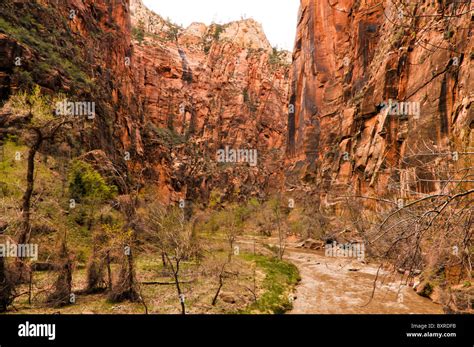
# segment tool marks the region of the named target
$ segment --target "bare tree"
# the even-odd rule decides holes
[[[136,197],[132,197],[128,195],[120,197],[120,207],[123,213],[126,217],[127,223],[123,228],[123,232],[121,240],[123,253],[121,253],[122,261],[118,280],[109,296],[109,299],[114,302],[121,302],[127,300],[134,302],[140,302],[144,303],[144,299],[141,297],[138,283],[136,277],[134,259],[134,251],[136,242],[137,232],[136,234],[137,224],[136,206],[137,202]]]
[[[238,220],[238,215],[235,210],[236,209],[232,209],[223,215],[224,219],[223,229],[224,228],[226,240],[228,247],[228,251],[227,256],[223,263],[219,267],[217,275],[218,281],[218,286],[215,294],[212,301],[212,305],[215,306],[216,305],[221,291],[224,285],[224,282],[227,274],[226,271],[227,267],[231,264],[233,256],[236,253],[235,248],[235,243],[238,233],[237,226],[240,224]]]
[[[270,202],[270,206],[272,210],[277,229],[278,237],[278,258],[282,261],[286,248],[286,240],[287,234],[282,219],[282,206],[280,200],[279,196]]]
[[[22,92],[11,97],[4,107],[4,112],[10,112],[16,114],[18,118],[22,120],[18,127],[10,129],[11,132],[18,134],[23,137],[29,148],[27,160],[26,188],[22,196],[21,209],[21,219],[17,239],[17,244],[24,244],[28,243],[31,235],[31,200],[34,192],[35,174],[35,161],[37,153],[40,151],[44,143],[52,143],[65,127],[73,123],[64,116],[57,115],[55,112],[55,100],[42,94],[38,86],[30,93]],[[24,281],[24,259],[19,256],[17,265],[18,267],[18,281]]]
[[[472,179],[474,175],[469,150],[454,152],[441,152],[431,145],[423,143],[416,148],[407,148],[406,154],[400,157],[401,164],[390,168],[393,177],[387,186],[388,193],[399,197],[394,201],[375,197],[356,197],[367,199],[375,199],[388,208],[381,209],[381,220],[370,228],[366,234],[366,241],[372,255],[392,264],[394,269],[404,274],[404,281],[412,283],[414,277],[422,274],[425,269],[433,270],[431,275],[423,274],[426,284],[437,277],[441,287],[449,293],[452,286],[458,284],[463,278],[472,279],[472,262],[473,214],[474,192]],[[447,310],[457,310],[455,303],[448,301],[444,303]]]
[[[72,292],[72,281],[73,263],[68,250],[66,238],[66,232],[61,240],[59,245],[58,260],[58,276],[55,283],[53,292],[49,294],[46,300],[47,303],[55,307],[61,307],[69,304],[74,303],[71,296]]]
[[[150,225],[156,234],[161,249],[165,257],[167,265],[171,271],[181,308],[181,313],[186,315],[186,310],[185,297],[182,286],[181,274],[183,262],[197,257],[199,253],[199,247],[195,233],[196,220],[187,223],[185,219],[184,209],[180,208],[172,207],[168,209],[158,207],[150,210],[149,217]]]
[[[99,231],[97,231],[93,238],[93,251],[87,267],[87,287],[85,291],[88,293],[93,293],[102,292],[108,289],[110,291],[112,288],[112,282],[110,264],[110,251],[109,238],[107,233],[104,229],[108,227],[104,225]],[[105,270],[107,270],[107,281],[106,278]]]

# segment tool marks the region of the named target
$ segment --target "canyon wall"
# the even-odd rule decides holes
[[[141,118],[130,61],[133,57],[133,47],[131,41],[131,22],[128,1],[107,0],[98,2],[70,0],[66,1],[44,0],[38,1],[4,0],[0,9],[0,45],[2,52],[0,63],[0,89],[1,101],[5,100],[12,94],[22,90],[28,90],[35,84],[39,85],[45,94],[63,93],[70,101],[95,102],[95,118],[77,117],[75,131],[68,136],[69,141],[60,146],[42,149],[54,154],[71,157],[90,151],[113,162],[116,168],[123,177],[114,181],[122,191],[126,191],[127,170],[126,152],[140,153],[142,146],[139,134]]]
[[[48,93],[62,91],[74,100],[95,101],[97,117],[93,121],[82,120],[76,137],[70,141],[72,155],[95,150],[98,158],[107,157],[123,174],[152,186],[163,201],[172,202],[181,199],[206,200],[213,189],[220,189],[225,196],[267,196],[285,184],[288,191],[305,191],[328,207],[336,206],[343,194],[376,196],[393,200],[438,191],[447,171],[468,166],[472,159],[473,136],[472,91],[472,4],[448,1],[414,2],[402,10],[390,1],[318,1],[302,0],[292,67],[287,53],[272,49],[259,23],[249,19],[221,25],[194,23],[185,29],[148,10],[140,0],[124,1],[40,1],[4,0],[1,10],[0,35],[0,96],[3,101],[13,92],[37,82]],[[225,147],[258,151],[258,165],[217,163],[216,151]],[[407,105],[405,114],[395,114],[383,105],[391,102]],[[17,12],[32,14],[27,19],[18,18]]]
[[[140,0],[124,1],[111,0],[98,2],[70,0],[66,1],[42,0],[34,1],[6,0],[2,3],[0,27],[0,96],[2,101],[19,90],[26,90],[37,83],[45,93],[63,92],[72,101],[95,102],[96,116],[93,120],[78,118],[75,133],[71,134],[66,153],[69,157],[90,153],[85,157],[114,180],[124,193],[136,181],[155,191],[157,198],[167,203],[185,200],[206,202],[214,189],[229,199],[252,196],[264,197],[268,189],[278,187],[284,150],[291,55],[287,52],[274,50],[269,43],[260,24],[250,19],[221,25],[194,23],[185,29],[148,10]],[[217,150],[226,149],[257,151],[255,165],[244,162],[233,165],[217,162]],[[28,13],[19,18],[16,13]]]
[[[139,0],[132,0],[132,23],[141,33],[135,37],[135,55],[133,63],[140,104],[144,114],[144,133],[146,137],[147,159],[151,164],[162,196],[176,199],[176,192],[180,197],[194,201],[208,197],[212,189],[218,189],[228,198],[235,196],[258,196],[263,198],[269,189],[275,189],[281,180],[279,175],[284,154],[290,59],[289,53],[273,49],[266,37],[260,24],[251,19],[224,24],[211,24],[193,23],[187,28],[182,28],[167,21],[149,10]],[[238,150],[256,150],[258,157],[256,165],[216,163],[216,151],[227,148]],[[157,134],[164,131],[178,142],[167,148],[156,144]]]
[[[371,196],[395,200],[436,192],[442,187],[447,172],[472,166],[474,141],[473,72],[474,47],[472,37],[472,4],[468,2],[440,1],[410,1],[406,7],[391,1],[319,0],[302,0],[298,20],[298,29],[293,60],[287,143],[287,171],[286,184],[288,190],[305,188],[326,207],[336,210],[344,195]],[[365,204],[374,208],[378,205],[375,201],[365,200]],[[401,106],[402,113],[395,107],[386,107],[390,103]]]

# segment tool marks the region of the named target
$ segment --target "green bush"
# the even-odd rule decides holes
[[[269,62],[270,66],[274,69],[285,66],[287,66],[287,64],[284,60],[284,56],[285,52],[281,50],[280,51],[277,47],[273,47],[272,52],[269,57]]]
[[[220,191],[216,190],[212,190],[210,195],[209,202],[209,207],[212,209],[216,208],[221,207],[223,194]]]
[[[16,68],[15,67],[13,74],[13,75],[17,77],[20,90],[25,91],[30,90],[34,87],[34,82],[30,72]]]
[[[96,171],[93,168],[90,164],[77,160],[72,163],[71,171],[69,175],[69,189],[70,197],[78,202],[84,201],[85,200],[89,202],[103,202],[112,198],[117,194],[117,187],[112,185],[108,185],[102,176]]]
[[[178,40],[179,28],[179,27],[172,25],[171,25],[168,30],[166,34],[166,39],[169,41],[176,41]]]
[[[61,70],[73,80],[79,89],[83,89],[92,88],[92,82],[84,71],[85,67],[81,60],[76,48],[70,44],[62,45],[58,44],[63,38],[60,31],[49,31],[47,35],[25,26],[25,21],[18,23],[11,23],[7,18],[0,18],[0,31],[14,38],[20,42],[29,46],[38,52],[41,57],[40,62],[41,71],[36,69],[31,72],[33,78],[39,79],[42,77],[39,72],[47,74],[51,70],[57,69]],[[24,75],[20,77],[28,80],[28,76]]]
[[[144,30],[141,28],[137,27],[133,27],[132,30],[132,34],[133,38],[139,42],[140,45],[143,41],[145,36]]]
[[[219,24],[216,24],[213,36],[214,40],[219,40],[220,36],[223,32],[224,30],[224,26]]]
[[[168,128],[160,128],[155,126],[151,124],[146,125],[151,131],[156,139],[157,140],[163,145],[170,147],[178,145],[184,143],[185,141],[184,137],[177,133],[173,130]]]

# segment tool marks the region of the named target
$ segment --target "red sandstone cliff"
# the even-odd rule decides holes
[[[11,93],[32,83],[38,83],[45,92],[63,92],[77,100],[95,102],[97,117],[91,122],[84,121],[71,146],[84,152],[95,150],[97,162],[106,155],[121,173],[155,187],[158,198],[170,203],[181,198],[206,201],[211,190],[217,188],[228,196],[264,194],[268,187],[275,184],[284,151],[286,114],[290,59],[285,52],[273,51],[259,23],[249,19],[222,25],[207,26],[196,23],[185,29],[175,25],[150,11],[139,1],[62,1],[45,1],[31,2],[8,0],[2,5],[0,43],[2,54],[0,65],[0,95],[4,101]],[[221,165],[216,162],[216,151],[227,146],[234,149],[258,150],[258,165]],[[18,11],[31,14],[35,21],[22,21],[15,15]],[[15,65],[16,57],[21,57],[21,65]]]
[[[2,1],[0,29],[5,34],[0,34],[0,45],[2,52],[0,63],[0,94],[3,100],[19,89],[28,89],[32,83],[38,84],[45,93],[64,93],[72,100],[92,102],[96,103],[96,116],[94,120],[77,119],[79,125],[75,137],[71,136],[69,145],[74,152],[101,149],[115,164],[119,170],[125,173],[128,167],[124,157],[126,152],[140,153],[142,146],[139,134],[140,115],[135,90],[131,65],[128,61],[133,60],[133,47],[131,43],[131,22],[128,2],[108,0],[99,2],[70,0],[66,1],[41,1],[29,2],[16,0]],[[18,13],[29,14],[25,18],[19,17]]]
[[[260,24],[250,19],[222,25],[214,24],[210,26],[195,22],[185,29],[175,26],[145,8],[140,1],[132,1],[132,22],[144,32],[144,39],[134,41],[135,52],[134,69],[140,102],[144,113],[144,128],[154,127],[167,130],[186,141],[182,145],[174,146],[169,158],[163,158],[163,148],[151,146],[152,139],[148,141],[148,160],[152,162],[153,170],[161,174],[158,185],[162,195],[172,198],[176,190],[184,197],[194,200],[200,195],[206,196],[212,188],[218,188],[224,191],[229,197],[237,192],[246,195],[263,194],[280,180],[278,174],[284,152],[290,59],[284,52],[274,51],[267,39]],[[216,153],[227,146],[234,149],[253,149],[258,151],[258,164],[255,168],[247,165],[219,165],[216,161]],[[199,164],[192,160],[193,155],[204,159]]]
[[[294,113],[290,107],[287,139],[290,170],[287,181],[288,187],[296,187],[301,181],[312,183],[327,207],[337,200],[337,196],[348,192],[394,199],[440,190],[440,165],[461,168],[472,164],[472,159],[474,116],[472,105],[474,47],[472,37],[472,4],[452,1],[434,1],[414,2],[402,9],[389,1],[366,1],[340,0],[328,1],[302,0],[293,62],[290,103],[295,105]],[[390,100],[409,103],[415,107],[419,102],[420,114],[391,115],[380,105]],[[460,160],[451,161],[449,153],[459,152]],[[410,160],[414,156],[427,164],[419,166],[419,160]]]

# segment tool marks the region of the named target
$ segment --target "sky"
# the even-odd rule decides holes
[[[143,0],[144,4],[150,9],[165,18],[169,17],[172,22],[186,27],[193,22],[202,22],[208,25],[213,22],[221,24],[236,20],[240,20],[242,17],[255,19],[262,24],[266,35],[273,47],[277,46],[281,49],[292,51],[295,39],[298,11],[300,0],[237,0],[233,1],[225,0]]]

